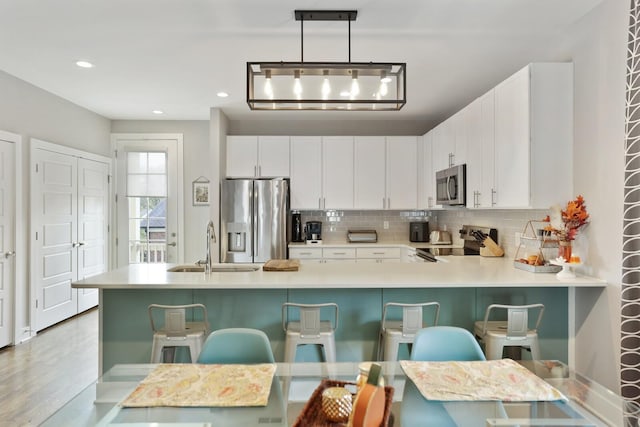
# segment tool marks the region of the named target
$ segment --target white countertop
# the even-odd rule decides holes
[[[174,264],[140,264],[122,268],[72,283],[74,288],[127,289],[295,289],[314,288],[318,289],[337,288],[435,288],[454,287],[458,288],[481,287],[605,287],[607,282],[595,278],[580,276],[573,279],[559,280],[554,273],[533,273],[514,268],[512,258],[487,258],[479,256],[449,256],[442,258],[445,262],[429,263],[339,263],[303,264],[297,272],[265,272],[260,269],[254,272],[194,273],[166,272]]]

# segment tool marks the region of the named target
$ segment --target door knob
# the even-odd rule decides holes
[[[175,242],[171,242],[173,243],[168,243],[167,246],[169,246],[176,247],[177,245],[177,243]]]

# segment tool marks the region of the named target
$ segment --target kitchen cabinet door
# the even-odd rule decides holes
[[[481,183],[478,190],[477,199],[478,207],[491,207],[494,205],[495,181],[495,102],[494,91],[491,90],[480,98],[480,127],[479,131],[481,142],[482,151],[481,155],[482,163]]]
[[[258,177],[290,177],[290,159],[289,136],[260,136],[258,139]]]
[[[333,137],[322,137],[323,155],[323,202],[322,204],[324,209],[353,209],[354,205],[354,137],[331,136]]]
[[[468,149],[467,170],[467,207],[474,208],[491,207],[494,188],[494,110],[494,102],[493,91],[490,92],[477,99],[466,108],[467,112]]]
[[[530,143],[529,74],[529,68],[524,68],[500,84],[495,89],[495,147],[496,205],[502,207],[508,207],[529,206],[530,175],[529,162]]]
[[[418,171],[418,209],[429,209],[434,207],[435,203],[435,173],[433,167],[432,151],[433,141],[433,131],[430,131],[422,137],[419,146],[419,163],[420,167]]]
[[[355,137],[354,144],[355,159],[354,164],[354,207],[357,209],[384,209],[386,205],[386,139],[382,136],[374,136],[366,137]]]
[[[417,149],[417,136],[396,136],[386,138],[387,146],[386,150],[387,156],[386,181],[387,199],[386,209],[417,209],[417,166],[418,162]]]
[[[258,136],[227,136],[227,140],[226,177],[253,177],[257,176],[258,154]]]
[[[453,166],[467,163],[469,159],[467,157],[468,141],[470,130],[471,111],[467,106],[451,118],[453,127],[453,133],[454,135],[453,144],[450,144],[450,149],[451,159],[450,164]]]
[[[450,119],[440,124],[432,130],[433,134],[432,146],[433,164],[434,173],[447,168],[451,165],[452,144],[454,139],[453,123]]]
[[[306,210],[315,210],[322,209],[322,142],[321,137],[315,136],[297,136],[291,138],[290,144],[291,186],[290,197],[291,209]]]

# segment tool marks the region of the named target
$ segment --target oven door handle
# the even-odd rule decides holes
[[[416,256],[429,262],[437,262],[437,259],[431,254],[425,251],[416,251]]]

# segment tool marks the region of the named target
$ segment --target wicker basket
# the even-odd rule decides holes
[[[300,414],[293,425],[295,427],[344,427],[346,423],[338,423],[328,420],[322,409],[322,394],[324,390],[330,387],[343,387],[346,385],[357,385],[352,382],[339,381],[327,379],[323,379],[318,387],[314,391]],[[390,427],[393,423],[391,409],[394,391],[394,387],[385,386],[385,405],[383,421],[380,427]]]

